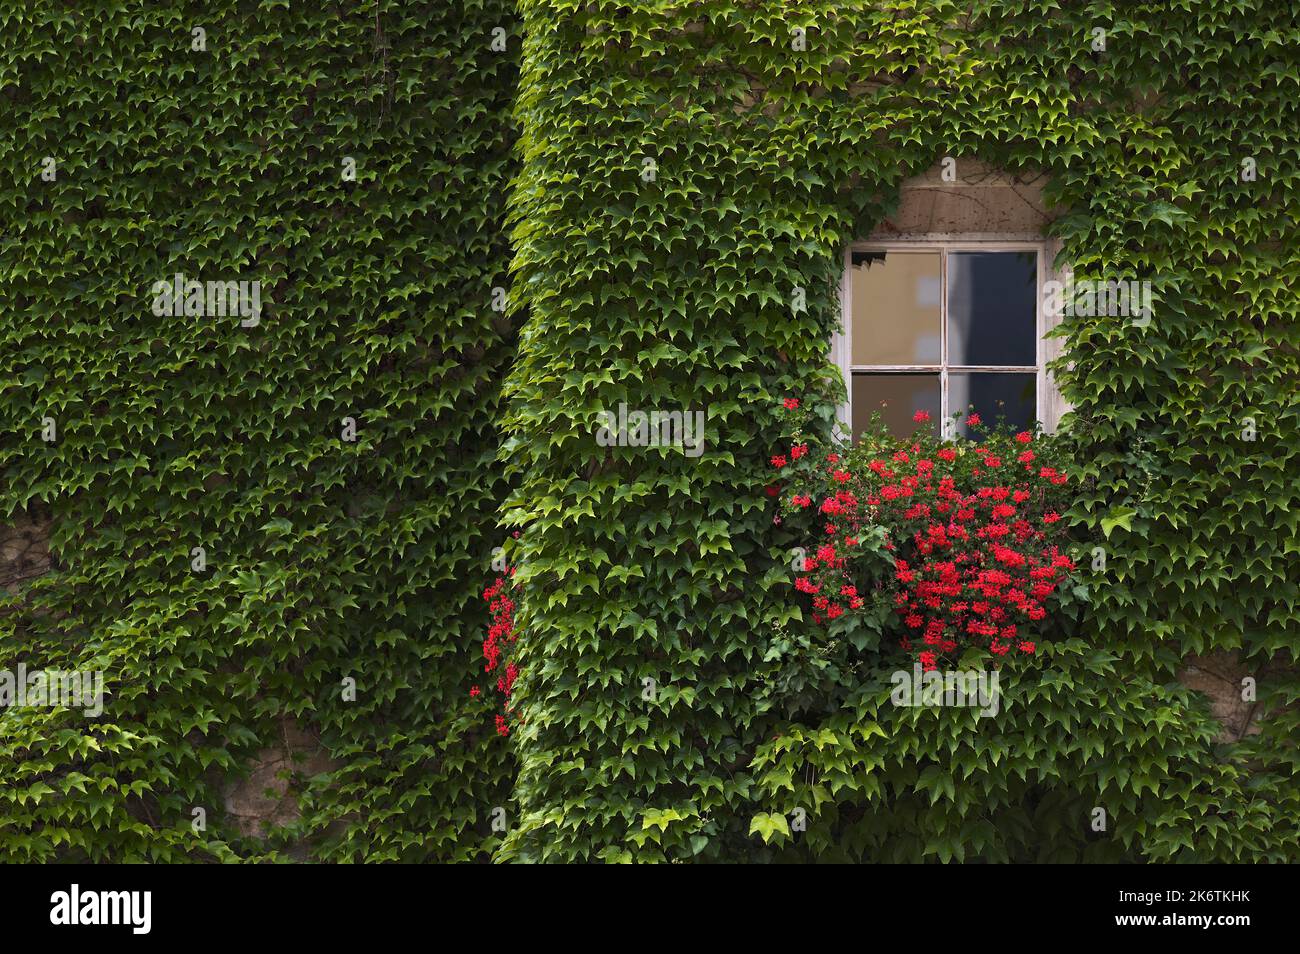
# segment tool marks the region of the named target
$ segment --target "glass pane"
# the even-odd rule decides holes
[[[1001,416],[1018,429],[1030,429],[1036,420],[1036,375],[1013,373],[971,373],[949,372],[949,413],[964,412],[957,431],[967,437],[973,436],[965,424],[966,417],[974,410],[986,425],[994,425]]]
[[[940,376],[936,373],[854,373],[852,379],[852,423],[854,440],[867,427],[872,413],[878,411],[891,432],[900,436],[910,435],[920,427],[912,418],[918,409],[929,412],[931,421],[928,427],[937,435],[940,418]]]
[[[941,359],[941,268],[939,252],[857,252],[852,254],[852,363],[878,365],[938,365]]]
[[[1037,262],[1035,252],[955,252],[948,255],[948,365],[1036,366],[1036,348]]]

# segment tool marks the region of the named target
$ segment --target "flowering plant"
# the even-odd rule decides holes
[[[518,670],[514,662],[505,659],[507,651],[518,637],[515,628],[514,567],[509,567],[486,588],[481,596],[488,605],[491,621],[485,638],[482,643],[482,652],[484,659],[484,672],[490,676],[497,672],[495,688],[502,698],[503,705],[508,706]],[[495,717],[496,729],[499,735],[509,735],[508,714],[498,713]],[[480,696],[480,688],[476,685],[471,688],[471,696]]]
[[[975,438],[939,439],[926,412],[916,412],[916,431],[905,439],[889,434],[876,417],[855,444],[822,447],[805,431],[811,413],[796,399],[785,399],[783,413],[794,431],[790,447],[770,458],[785,515],[811,515],[817,536],[796,566],[795,588],[810,601],[814,623],[826,626],[856,614],[879,614],[885,600],[902,648],[929,670],[975,646],[1000,656],[1034,653],[1074,568],[1059,513],[1068,508],[1068,475],[1046,434],[985,425],[976,413],[965,420]]]

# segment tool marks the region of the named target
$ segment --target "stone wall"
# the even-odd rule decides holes
[[[1201,656],[1188,657],[1178,672],[1178,682],[1209,697],[1212,713],[1222,726],[1222,730],[1216,738],[1216,742],[1233,742],[1260,732],[1258,723],[1263,714],[1258,703],[1247,698],[1244,680],[1249,676],[1257,682],[1255,696],[1258,692],[1258,684],[1263,682],[1271,670],[1270,666],[1258,672],[1245,665],[1234,652],[1220,651]]]
[[[299,818],[296,781],[339,768],[315,737],[288,717],[281,721],[279,738],[274,745],[262,749],[249,767],[248,775],[227,784],[223,790],[223,801],[226,814],[236,829],[245,837],[263,837],[271,828],[290,824]]]
[[[1047,179],[1044,174],[1010,175],[971,158],[959,158],[949,164],[950,175],[945,178],[945,164],[941,161],[920,175],[905,179],[901,185],[901,200],[895,212],[880,223],[871,238],[877,240],[917,240],[942,241],[977,237],[984,241],[1008,241],[1043,240],[1043,233],[1053,217],[1042,196]]]
[[[8,525],[0,525],[0,589],[8,593],[17,593],[25,583],[50,570],[49,538],[50,534],[50,523],[47,518],[34,514],[23,516]]]

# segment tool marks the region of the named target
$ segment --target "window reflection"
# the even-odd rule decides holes
[[[912,418],[917,411],[927,411],[931,418],[930,428],[937,436],[941,414],[940,391],[940,376],[936,373],[893,373],[875,374],[858,372],[852,376],[852,429],[855,440],[866,428],[873,412],[879,412],[888,429],[895,435],[909,435],[919,427]]]
[[[1037,358],[1037,260],[1034,252],[953,252],[948,254],[948,365],[1035,366]]]
[[[878,365],[938,365],[941,359],[941,258],[939,252],[857,252],[852,255],[852,363]]]
[[[948,384],[950,412],[964,411],[958,426],[958,432],[967,437],[975,436],[965,425],[965,418],[972,410],[979,414],[985,425],[994,425],[1000,416],[1018,430],[1032,428],[1036,420],[1036,375],[1031,373],[972,373],[950,372]]]

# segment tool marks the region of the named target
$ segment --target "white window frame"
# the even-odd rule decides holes
[[[1046,365],[1054,356],[1045,335],[1056,322],[1044,313],[1043,289],[1052,270],[1051,257],[1057,243],[1042,239],[1015,241],[994,240],[948,235],[941,239],[888,239],[853,242],[844,249],[841,294],[841,329],[832,338],[831,357],[840,370],[846,387],[846,400],[838,410],[838,418],[846,434],[852,430],[852,375],[854,371],[885,373],[936,373],[940,376],[941,414],[945,420],[953,411],[948,405],[948,376],[950,372],[967,373],[980,371],[1034,373],[1036,377],[1036,417],[1046,430],[1055,430],[1061,411],[1060,397]],[[947,278],[947,252],[1010,252],[1035,251],[1037,265],[1035,366],[956,365],[948,363]],[[852,365],[852,257],[854,252],[940,252],[941,295],[940,300],[941,351],[939,364],[875,365]]]

